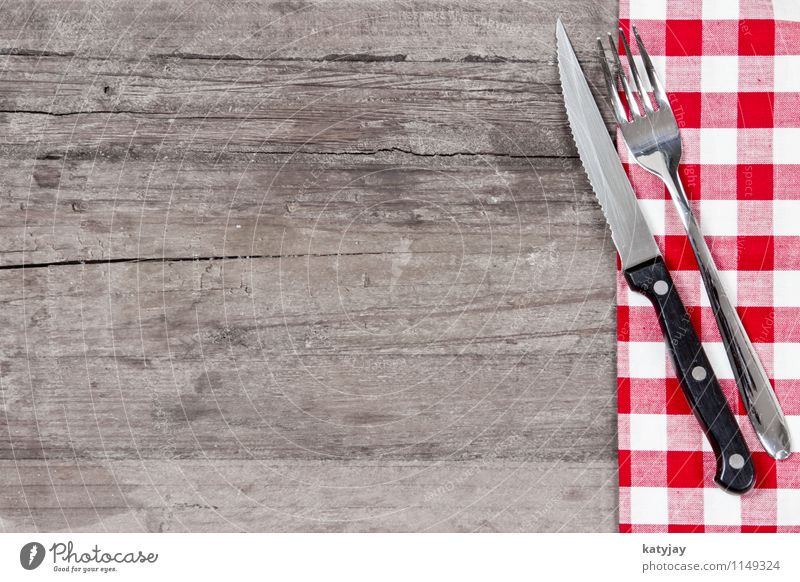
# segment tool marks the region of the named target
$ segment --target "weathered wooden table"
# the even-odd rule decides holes
[[[143,2],[105,0],[38,3],[13,0],[2,6],[0,106],[0,530],[147,531],[563,531],[616,529],[616,450],[614,254],[603,218],[579,165],[562,110],[553,40],[555,16],[562,14],[593,80],[593,38],[614,26],[618,8],[613,0],[529,1]]]

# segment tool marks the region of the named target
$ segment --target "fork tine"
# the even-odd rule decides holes
[[[597,36],[597,45],[600,58],[605,79],[608,96],[612,106],[618,124],[628,123],[627,115],[619,95],[618,90],[607,61],[604,47],[601,38]]]
[[[638,46],[639,52],[651,86],[653,90],[656,101],[660,107],[670,108],[670,104],[665,91],[642,40],[635,25],[631,27]]]
[[[611,50],[615,67],[615,74],[620,79],[628,104],[628,108],[630,111],[633,119],[641,117],[638,105],[633,95],[619,58],[618,49],[613,40],[611,33],[608,33],[608,40]]]
[[[641,103],[646,111],[652,113],[654,110],[648,94],[643,85],[642,79],[640,75],[639,68],[636,64],[634,59],[626,36],[622,28],[620,28],[619,31],[629,65],[629,68],[634,81],[637,93]]]

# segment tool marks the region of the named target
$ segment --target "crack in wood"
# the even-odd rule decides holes
[[[117,264],[196,262],[247,260],[264,260],[310,258],[371,256],[392,255],[425,255],[448,254],[448,251],[374,251],[372,252],[364,252],[346,253],[342,252],[332,253],[267,254],[259,255],[231,255],[182,257],[178,256],[164,257],[123,258],[109,259],[90,259],[84,260],[76,259],[35,263],[24,263],[5,265],[0,265],[0,270],[17,270],[54,267]]]
[[[220,155],[218,154],[284,156],[375,156],[385,153],[396,153],[426,158],[484,157],[507,159],[536,160],[549,160],[578,159],[576,154],[513,154],[487,151],[469,152],[444,152],[424,153],[395,146],[384,148],[378,148],[369,150],[331,151],[295,150],[274,150],[254,151],[238,149],[227,147],[222,150],[194,149],[190,151],[197,154]],[[74,151],[67,153],[51,152],[36,157],[36,160],[43,161],[61,160],[69,155],[70,159],[78,159],[82,157]],[[70,114],[65,113],[57,114],[52,114],[44,112],[23,112],[27,113],[36,113],[61,116]],[[93,151],[91,155],[95,155]]]
[[[486,157],[510,159],[527,159],[531,160],[538,159],[578,159],[577,155],[568,154],[564,155],[538,154],[512,154],[496,152],[458,152],[436,153],[423,153],[395,146],[387,148],[378,148],[370,150],[336,151],[304,151],[300,150],[290,151],[250,151],[227,148],[221,153],[252,155],[290,155],[337,156],[370,156],[385,153],[399,153],[418,157],[439,158],[466,157]],[[219,154],[219,151],[209,150],[192,150],[196,153],[209,154]]]
[[[197,53],[176,51],[169,53],[157,53],[147,54],[135,60],[138,62],[151,61],[161,61],[166,59],[259,62],[271,62],[314,63],[337,62],[383,63],[388,62],[414,64],[437,63],[524,64],[535,64],[546,63],[555,66],[555,61],[551,58],[522,58],[491,54],[468,54],[459,58],[444,57],[428,59],[409,59],[407,54],[349,53],[331,53],[317,57],[311,56],[299,57],[281,56],[277,57],[263,56],[245,56],[234,53]],[[90,60],[108,60],[108,58],[88,54],[81,55],[72,51],[63,52],[12,47],[1,47],[0,56],[33,57],[37,58],[48,57]]]

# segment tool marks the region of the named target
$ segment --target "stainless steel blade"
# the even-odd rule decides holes
[[[557,48],[559,72],[568,119],[580,158],[609,225],[614,243],[619,253],[623,268],[631,267],[661,255],[639,206],[637,200],[578,61],[561,19],[557,23]]]

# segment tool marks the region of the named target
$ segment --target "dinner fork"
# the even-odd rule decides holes
[[[663,180],[677,209],[699,267],[700,272],[738,387],[749,417],[764,448],[773,457],[780,460],[787,458],[791,451],[790,437],[785,418],[765,371],[735,309],[722,286],[717,268],[694,215],[680,179],[678,169],[681,156],[681,142],[678,125],[667,95],[635,26],[632,29],[654,98],[655,104],[651,101],[625,35],[621,28],[620,34],[633,82],[633,87],[622,69],[618,50],[610,33],[608,38],[613,60],[613,72],[609,67],[601,38],[597,39],[606,86],[617,123],[631,154],[639,165]],[[619,91],[617,81],[621,86],[630,115],[629,119]]]

